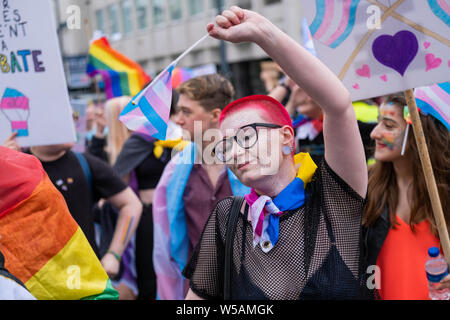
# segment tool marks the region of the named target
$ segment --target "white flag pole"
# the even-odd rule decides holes
[[[140,99],[144,93],[154,82],[158,81],[161,76],[171,67],[175,67],[178,62],[203,41],[210,36],[207,34],[200,39],[190,47],[183,52],[179,57],[172,62],[154,79],[152,81],[145,89],[140,92],[140,93],[132,102],[133,105],[137,105]]]

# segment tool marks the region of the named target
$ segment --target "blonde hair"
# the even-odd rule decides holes
[[[115,98],[108,100],[105,104],[105,110],[108,128],[107,142],[106,151],[109,156],[109,163],[113,166],[117,158],[120,153],[125,142],[130,136],[130,132],[126,126],[118,119],[120,114],[126,105],[130,102],[131,98],[130,96],[123,96]]]

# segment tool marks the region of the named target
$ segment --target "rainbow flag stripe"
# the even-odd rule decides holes
[[[102,37],[92,42],[89,51],[89,59],[87,67],[87,73],[91,78],[98,74],[102,76],[105,86],[105,92],[108,99],[115,97],[126,95],[135,96],[151,79],[138,64],[112,48],[106,38]]]
[[[100,262],[88,242],[83,232],[72,217],[62,196],[54,186],[43,169],[38,159],[33,156],[0,147],[0,220],[1,250],[5,258],[5,268],[23,282],[32,295],[38,299],[49,300],[102,299],[118,299],[118,293],[112,286],[110,281]]]
[[[187,68],[176,67],[173,71],[172,76],[172,87],[175,89],[182,83],[188,80],[189,80],[195,76],[193,69]]]

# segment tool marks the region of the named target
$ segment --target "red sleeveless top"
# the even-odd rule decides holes
[[[415,232],[412,231],[411,227],[396,215],[397,224],[395,229],[390,229],[381,250],[377,260],[377,264],[380,268],[380,283],[379,292],[382,300],[425,300],[429,299],[428,284],[425,269],[425,263],[428,257],[428,249],[434,246],[439,248],[439,239],[434,236],[430,230],[430,225],[428,219],[415,225]]]

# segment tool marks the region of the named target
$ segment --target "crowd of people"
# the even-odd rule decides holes
[[[430,247],[441,247],[436,224],[413,132],[405,137],[407,122],[404,116],[405,99],[402,94],[394,94],[371,101],[352,104],[349,93],[342,83],[322,62],[264,17],[252,11],[231,7],[206,27],[211,37],[235,43],[253,42],[260,46],[283,71],[283,77],[269,86],[267,94],[244,97],[236,100],[232,83],[219,74],[196,77],[183,83],[173,92],[171,112],[166,141],[160,141],[139,133],[131,133],[117,118],[131,97],[115,98],[106,102],[104,107],[92,106],[89,128],[93,132],[86,139],[87,152],[72,152],[73,143],[22,149],[17,142],[15,132],[0,148],[0,158],[7,153],[20,152],[36,157],[55,186],[64,198],[71,214],[82,230],[122,299],[257,299],[429,299],[428,284],[424,267]],[[445,217],[446,226],[450,231],[450,133],[440,121],[432,116],[420,114],[423,129]],[[370,287],[367,267],[378,266],[377,282]],[[450,290],[450,275],[442,280],[439,289]],[[16,277],[8,274],[10,279],[24,287]],[[7,273],[0,258],[0,272]]]

